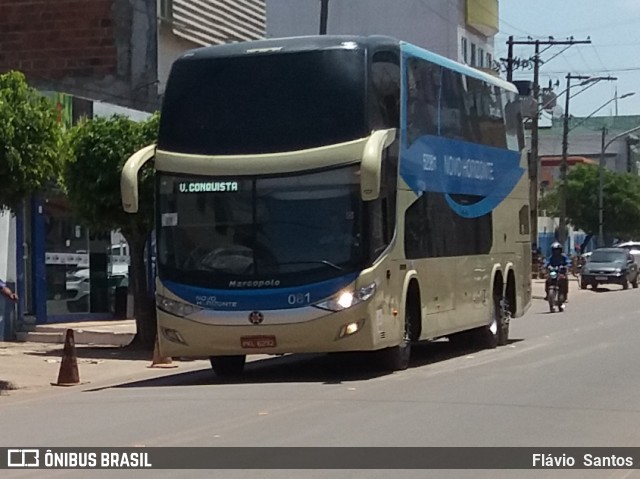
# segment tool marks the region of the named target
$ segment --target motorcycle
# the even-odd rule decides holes
[[[566,266],[549,266],[548,269],[549,278],[548,299],[549,308],[551,313],[555,312],[556,306],[559,312],[563,312],[565,306],[564,304],[566,299],[564,294],[561,289],[560,284],[567,281],[567,270]]]

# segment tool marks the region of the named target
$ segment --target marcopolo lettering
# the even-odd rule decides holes
[[[229,282],[229,287],[241,288],[246,287],[253,287],[257,288],[268,287],[276,287],[280,285],[280,280],[274,279],[268,279],[270,280],[237,281],[233,280]]]
[[[239,184],[235,181],[214,181],[210,182],[180,182],[178,188],[180,193],[197,193],[220,192],[226,192],[239,191]]]

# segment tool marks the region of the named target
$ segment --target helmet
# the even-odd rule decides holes
[[[562,245],[558,242],[554,242],[551,246],[551,251],[562,251]]]

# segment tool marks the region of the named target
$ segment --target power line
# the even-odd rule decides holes
[[[640,18],[636,17],[636,18],[619,22],[613,23],[601,23],[597,25],[585,27],[581,29],[573,31],[574,33],[578,33],[589,32],[606,29],[606,30],[610,30],[612,27],[624,25],[632,25],[630,24],[636,25],[640,22]]]
[[[567,46],[560,51],[544,62],[547,63],[549,62],[558,56],[561,55],[568,49],[572,46],[572,44],[568,44]]]
[[[625,46],[639,46],[640,42],[635,42],[631,43],[627,43],[607,44],[602,44],[598,45],[598,48],[615,48]]]
[[[597,70],[585,71],[581,71],[575,70],[577,74],[610,73],[622,73],[627,72],[640,71],[640,67],[630,67],[626,68],[616,68]],[[562,74],[567,71],[545,71],[545,74]]]
[[[577,71],[572,63],[569,58],[569,56],[564,54],[564,52],[561,54],[564,60],[567,64],[569,66],[569,70],[572,71]]]
[[[578,47],[577,51],[580,57],[584,63],[588,70],[593,70],[587,61],[582,51]]]
[[[594,44],[592,44],[592,47],[599,62],[603,69],[606,69],[606,66],[605,66],[599,53],[598,50]]]

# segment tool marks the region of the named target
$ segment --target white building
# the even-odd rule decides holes
[[[449,58],[481,68],[491,68],[494,61],[494,36],[498,31],[498,0],[327,0],[326,34],[388,35],[423,47]],[[280,37],[314,35],[319,33],[323,2],[319,0],[266,0],[267,37]]]

